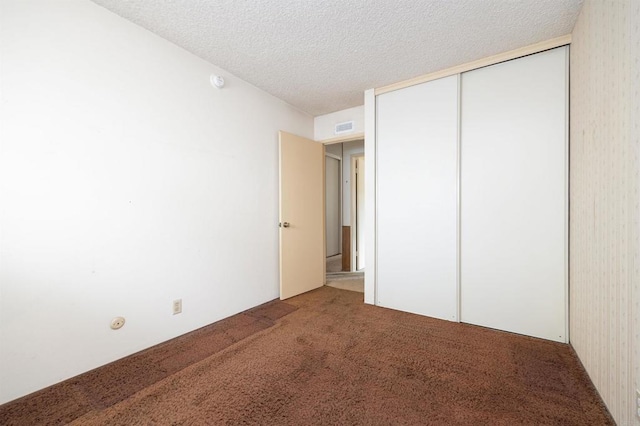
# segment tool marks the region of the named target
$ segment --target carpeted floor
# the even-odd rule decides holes
[[[282,302],[274,301],[17,401],[0,406],[0,425],[62,424],[89,425],[183,424],[362,425],[614,425],[570,346],[463,324],[452,323],[363,304],[363,294],[325,287]]]

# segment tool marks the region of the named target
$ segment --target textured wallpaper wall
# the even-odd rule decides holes
[[[640,419],[635,416],[635,389],[640,388],[639,318],[639,215],[640,164],[638,132],[638,96],[640,42],[639,29],[640,0],[586,0],[574,30],[571,48],[570,187],[570,340],[602,397],[619,425],[640,425]]]

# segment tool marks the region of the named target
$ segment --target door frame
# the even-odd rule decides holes
[[[376,141],[377,121],[377,96],[382,94],[456,74],[460,75],[465,72],[526,56],[562,46],[569,46],[571,42],[571,34],[526,46],[422,76],[381,87],[368,89],[364,91],[365,165],[366,170],[365,185],[367,194],[365,202],[367,267],[365,269],[365,289],[364,300],[366,304],[377,305],[377,211],[378,207],[377,192],[377,145]],[[568,276],[569,272],[568,237],[565,233],[565,332],[566,340],[570,342],[568,298],[569,291]],[[569,154],[565,156],[565,195],[568,194]],[[569,125],[568,120],[565,124],[565,154],[569,149]],[[568,196],[567,195],[565,209],[565,230],[568,230],[569,217]],[[460,284],[458,281],[458,312],[461,312],[460,301]],[[457,268],[460,272],[460,247],[458,247],[458,262]],[[458,188],[458,203],[460,207],[460,182]],[[460,223],[458,219],[458,235],[460,235]],[[460,156],[460,134],[458,144]],[[570,108],[567,102],[566,111]],[[458,158],[458,168],[461,163]],[[458,236],[458,246],[460,242]]]
[[[338,230],[339,234],[340,254],[342,254],[342,235],[343,213],[343,168],[342,157],[326,152],[326,146],[324,147],[325,165],[325,175],[324,177],[326,182],[326,157],[329,157],[338,161],[339,163],[339,197],[338,204],[340,213],[339,218]],[[325,256],[326,254],[326,204],[327,206],[326,199],[326,183],[325,185],[324,193],[325,201]]]
[[[350,193],[351,193],[350,200],[351,204],[350,209],[351,237],[351,257],[352,261],[351,266],[351,272],[358,272],[358,254],[363,248],[358,245],[358,236],[357,203],[357,179],[356,162],[360,159],[365,160],[365,153],[360,153],[351,156],[351,160]]]
[[[325,145],[325,155],[330,155],[326,153],[326,145],[338,144],[366,139],[364,131],[343,136],[316,141]],[[355,251],[354,237],[353,226],[350,226],[350,239],[351,243],[350,252],[350,271],[354,271],[355,259],[354,255]],[[342,204],[344,196],[343,195],[344,188],[343,187],[343,170],[341,167],[341,209],[343,208]],[[343,212],[341,210],[341,225],[345,222],[344,221]],[[351,161],[343,156],[342,161]],[[341,226],[341,237],[344,228]],[[341,162],[341,166],[346,163]],[[346,253],[342,253],[343,257]]]

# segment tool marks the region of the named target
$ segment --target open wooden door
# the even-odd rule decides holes
[[[324,146],[320,143],[281,131],[279,135],[280,165],[280,299],[286,299],[322,286],[325,281],[325,247],[324,234],[325,230],[324,215]]]

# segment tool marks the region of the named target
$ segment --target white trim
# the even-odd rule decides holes
[[[358,154],[356,155],[351,155],[349,159],[350,174],[349,179],[350,205],[349,207],[350,211],[350,246],[351,254],[350,252],[351,259],[350,272],[354,272],[357,271],[357,217],[356,190],[357,192],[356,183],[356,168],[358,155],[365,155],[363,154]]]
[[[365,133],[359,132],[361,133],[354,133],[350,135],[342,136],[337,137],[328,139],[320,140],[316,141],[325,145],[334,144],[353,141],[365,139]]]
[[[350,212],[351,234],[351,272],[358,272],[358,256],[357,252],[358,244],[357,231],[358,233],[357,208],[357,185],[356,166],[358,159],[365,159],[365,153],[357,153],[350,156],[350,165],[351,169],[350,182]],[[366,205],[366,195],[365,197],[365,207]]]
[[[374,88],[365,91],[364,98],[365,120],[364,148],[365,156],[365,242],[366,262],[364,278],[364,302],[368,304],[377,304],[377,229],[376,220],[377,198],[376,171],[377,158],[376,147],[376,100]]]
[[[385,93],[438,79],[492,65],[525,56],[537,53],[554,48],[570,44],[571,42],[571,33],[563,36],[530,45],[477,60],[442,70],[392,84],[375,89],[375,96]]]

